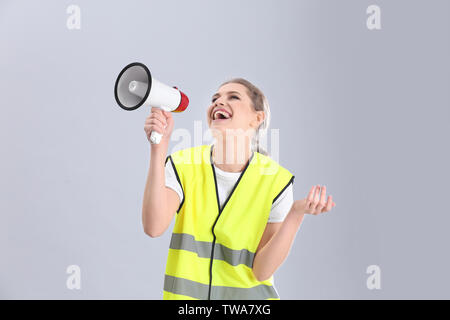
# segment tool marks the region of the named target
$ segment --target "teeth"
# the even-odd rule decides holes
[[[224,112],[219,110],[220,111],[216,111],[213,116],[213,118],[214,120],[219,119],[218,114],[222,114],[223,115],[225,119],[229,119],[230,117],[230,115]]]

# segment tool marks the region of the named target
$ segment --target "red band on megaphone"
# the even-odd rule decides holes
[[[177,87],[173,87],[176,89],[180,92],[181,98],[179,106],[174,110],[171,112],[183,112],[187,107],[189,103],[189,99],[188,98],[183,92],[179,91]]]

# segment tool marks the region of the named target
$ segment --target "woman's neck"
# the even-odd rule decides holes
[[[214,143],[212,156],[214,165],[220,169],[227,172],[240,172],[244,169],[252,154],[250,142],[246,139],[245,143],[225,143],[219,140]]]

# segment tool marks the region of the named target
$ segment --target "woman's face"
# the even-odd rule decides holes
[[[207,110],[208,125],[215,137],[218,130],[224,137],[225,134],[235,136],[250,132],[250,130],[256,130],[260,124],[264,119],[264,111],[256,111],[253,109],[251,100],[247,93],[247,88],[243,85],[236,83],[229,83],[220,87],[217,93],[213,95],[211,104]]]

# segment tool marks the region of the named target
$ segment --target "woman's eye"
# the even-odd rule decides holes
[[[234,98],[239,99],[239,97],[232,95],[234,96],[229,97],[231,98]],[[218,98],[214,98],[213,100],[212,98],[212,103],[214,103],[217,99]]]

